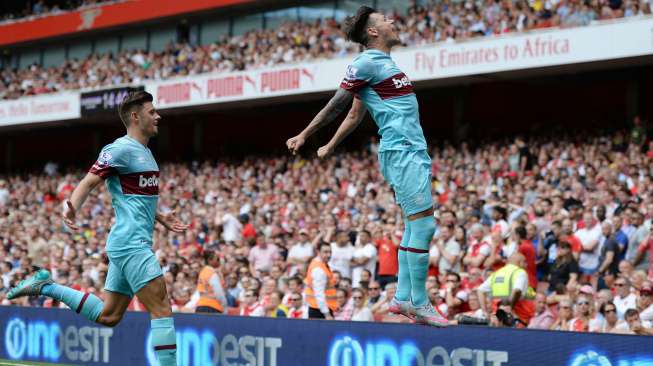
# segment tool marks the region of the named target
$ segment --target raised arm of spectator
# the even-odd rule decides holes
[[[367,111],[364,105],[360,99],[355,98],[352,104],[352,106],[348,114],[339,127],[330,141],[325,145],[319,148],[317,153],[319,158],[323,158],[331,154],[335,149],[352,131],[356,129],[361,122]]]
[[[64,201],[63,206],[63,214],[62,214],[64,223],[72,230],[78,230],[78,228],[75,224],[75,218],[76,212],[83,204],[92,190],[94,189],[103,182],[102,177],[91,172],[89,172],[80,182],[72,192],[70,199]]]

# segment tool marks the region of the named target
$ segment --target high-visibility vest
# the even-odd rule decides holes
[[[327,283],[325,291],[326,303],[329,309],[333,311],[337,310],[338,307],[336,299],[336,287],[335,278],[329,268],[322,260],[315,258],[310,262],[304,282],[306,286],[304,291],[305,295],[305,299],[310,308],[319,309],[319,308],[313,287],[313,283],[312,272],[314,268],[321,268],[327,276]]]
[[[509,263],[492,274],[490,278],[491,290],[491,296],[495,299],[506,299],[511,298],[513,289],[514,280],[517,274],[523,272],[526,276],[526,271],[520,267]],[[530,287],[529,287],[526,294],[522,294],[522,298],[527,299],[535,299],[535,291]]]
[[[210,280],[212,276],[216,273],[213,267],[209,266],[205,266],[201,271],[199,275],[197,287],[196,289],[200,296],[196,306],[198,307],[203,306],[211,307],[221,313],[224,312],[221,303],[214,297],[214,293],[210,284]]]

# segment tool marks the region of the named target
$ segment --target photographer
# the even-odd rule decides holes
[[[499,314],[502,318],[501,324],[506,324],[511,323],[510,316],[516,318],[523,324],[527,324],[534,314],[534,305],[530,298],[528,282],[528,275],[524,269],[526,266],[526,261],[524,256],[516,251],[508,260],[506,265],[492,274],[478,289],[481,308],[486,309],[487,294],[489,293],[494,303],[495,317],[500,302],[505,303],[503,311],[507,316],[500,312]],[[486,318],[491,319],[490,314],[486,314]]]

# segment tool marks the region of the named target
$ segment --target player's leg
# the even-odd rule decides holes
[[[104,288],[106,296],[106,300],[102,312],[96,321],[100,324],[111,327],[116,326],[121,320],[130,303],[133,296],[130,285],[120,269],[111,259],[111,255],[109,255],[109,266]]]
[[[406,249],[408,245],[411,233],[407,217],[404,217],[404,231],[398,254],[398,267],[397,290],[395,296],[391,301],[389,307],[389,311],[396,314],[402,314],[412,319],[410,302],[411,292],[411,282]],[[378,153],[379,164],[381,172],[385,179],[395,191],[395,198],[399,204],[399,197],[396,190],[397,184],[401,184],[401,178],[400,171],[394,168],[400,163],[397,159],[401,157],[402,152],[392,151],[386,151]]]
[[[84,316],[88,319],[95,322],[103,310],[104,304],[98,297],[91,293],[79,291],[63,285],[56,284],[52,279],[50,272],[42,268],[30,277],[21,282],[9,292],[7,298],[11,299],[23,296],[36,296],[41,295],[49,297],[64,303],[71,309]]]
[[[97,319],[96,322],[105,326],[114,327],[120,322],[132,299],[132,297],[120,293],[109,291],[105,291],[105,301],[103,310]]]
[[[161,366],[176,365],[176,336],[170,303],[167,292],[163,276],[159,276],[148,283],[141,289],[136,294],[141,302],[150,314],[151,318],[152,338],[152,345],[159,361]]]
[[[433,201],[431,187],[431,160],[426,151],[408,151],[402,153],[398,159],[396,166],[400,175],[396,190],[398,202],[407,218],[406,224],[410,227],[410,236],[406,250],[406,260],[408,264],[411,288],[411,299],[417,320],[436,326],[446,326],[446,319],[434,309],[428,298],[425,287],[429,261],[429,247],[435,232],[435,220],[433,216]]]
[[[171,366],[176,365],[176,336],[170,303],[160,265],[150,248],[136,251],[132,251],[121,256],[123,273],[139,300],[150,314],[151,320],[151,334],[152,346],[161,366]]]

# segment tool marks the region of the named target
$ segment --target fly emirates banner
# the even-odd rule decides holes
[[[463,42],[444,42],[427,46],[398,49],[392,53],[393,59],[411,81],[442,79],[523,69],[540,68],[561,65],[634,57],[653,54],[653,16],[605,23],[576,28],[543,30],[493,37],[477,38]],[[353,56],[329,60],[301,63],[248,71],[198,75],[149,83],[145,85],[146,90],[154,95],[155,104],[159,108],[170,108],[262,98],[329,91],[338,87]]]

